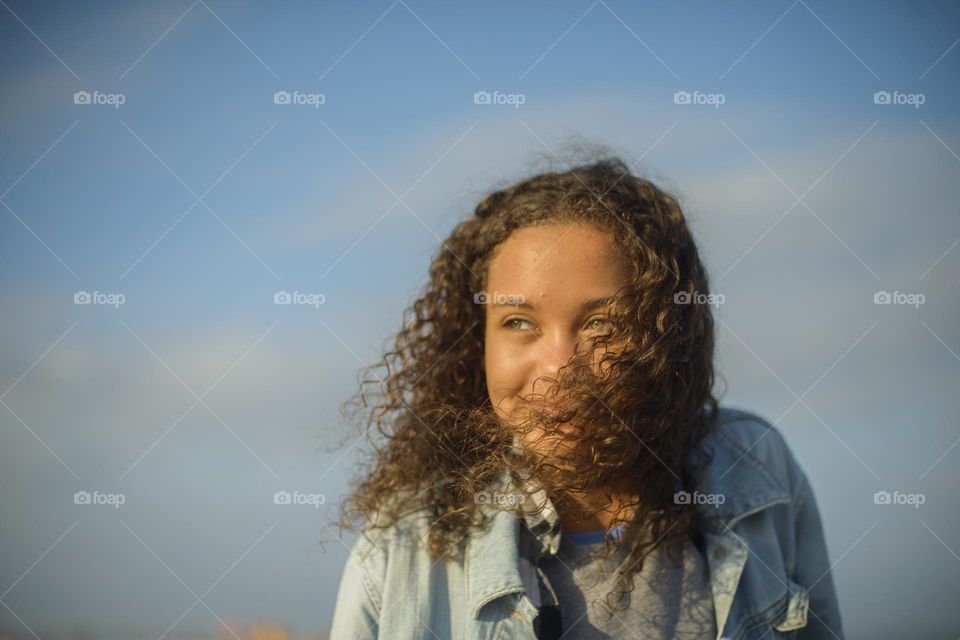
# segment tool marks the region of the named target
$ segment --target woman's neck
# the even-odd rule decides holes
[[[564,502],[559,509],[560,528],[563,533],[582,533],[606,529],[616,517],[621,521],[629,521],[633,516],[636,506],[637,496],[623,493],[615,494],[611,496],[601,491],[592,493],[577,494]]]

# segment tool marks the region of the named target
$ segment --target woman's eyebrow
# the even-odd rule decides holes
[[[614,296],[605,296],[587,300],[581,303],[580,308],[581,311],[589,311],[612,304],[615,300]],[[516,303],[498,302],[491,305],[492,308],[506,307],[513,308],[523,308],[533,310],[537,310],[537,305],[526,301],[522,298],[524,301]]]

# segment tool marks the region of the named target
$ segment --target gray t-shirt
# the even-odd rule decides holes
[[[526,591],[535,608],[559,606],[563,640],[574,640],[599,638],[712,640],[716,638],[715,616],[707,562],[702,553],[691,541],[682,548],[681,566],[675,567],[663,548],[656,549],[644,559],[641,570],[633,576],[633,587],[627,607],[622,601],[612,615],[604,604],[606,596],[615,588],[619,570],[626,561],[627,545],[622,545],[617,554],[605,559],[588,557],[597,552],[602,556],[605,551],[602,532],[562,535],[559,515],[544,489],[531,478],[521,483],[527,499],[522,502],[519,547],[520,571]],[[540,637],[548,636],[547,630],[555,631],[555,617],[547,610],[533,624]]]
[[[603,541],[578,545],[568,536],[561,536],[556,555],[544,554],[538,563],[547,590],[543,595],[544,605],[554,600],[560,605],[564,640],[604,638],[685,639],[714,639],[716,632],[707,564],[702,553],[690,542],[682,550],[682,566],[675,568],[663,550],[656,550],[644,560],[641,571],[634,576],[634,589],[630,596],[628,609],[622,604],[611,615],[603,603],[608,593],[614,588],[618,570],[625,560],[625,550],[607,559],[589,557],[592,553],[605,550]]]

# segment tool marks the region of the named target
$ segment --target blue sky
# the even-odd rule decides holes
[[[525,176],[538,161],[561,163],[576,141],[603,143],[680,197],[724,303],[717,312],[722,401],[758,412],[781,427],[817,490],[849,637],[957,636],[960,581],[960,447],[958,266],[960,6],[937,2],[798,2],[324,3],[289,2],[37,3],[3,1],[0,7],[0,294],[0,486],[3,492],[0,549],[0,628],[21,637],[87,631],[100,637],[213,635],[222,619],[271,618],[305,634],[326,630],[349,540],[316,548],[328,510],[272,503],[277,490],[324,494],[329,506],[344,492],[356,450],[326,451],[349,434],[338,412],[363,363],[373,362],[422,284],[437,245],[485,192]],[[925,495],[922,507],[873,504],[877,490]],[[323,294],[320,307],[273,304],[277,290]],[[76,491],[124,494],[123,506],[73,504]],[[923,305],[875,305],[878,291],[923,294]],[[78,291],[124,295],[121,306],[73,304]],[[323,96],[323,104],[275,104],[275,92]],[[479,91],[522,97],[523,104],[474,104]],[[673,103],[681,91],[722,98],[722,105]],[[878,90],[900,97],[904,104],[875,104]],[[75,93],[86,92],[102,104],[76,104]]]

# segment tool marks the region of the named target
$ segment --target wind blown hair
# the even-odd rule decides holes
[[[517,479],[533,478],[545,489],[560,513],[577,492],[627,490],[639,496],[632,504],[632,518],[614,520],[608,529],[624,523],[622,536],[607,538],[606,552],[626,551],[616,593],[629,599],[633,577],[649,553],[664,546],[677,566],[677,550],[695,536],[698,520],[693,504],[677,504],[676,491],[692,490],[708,459],[695,454],[701,440],[716,421],[719,406],[713,395],[714,324],[710,308],[694,296],[709,294],[708,277],[678,202],[651,182],[633,175],[622,159],[608,156],[563,172],[545,172],[484,196],[469,218],[457,224],[432,261],[425,290],[403,314],[402,326],[380,362],[365,369],[359,390],[340,410],[356,419],[371,449],[341,506],[340,528],[365,531],[391,527],[407,512],[427,510],[430,526],[427,547],[434,558],[458,558],[468,533],[486,525],[490,508],[516,509],[479,500],[504,469]],[[560,371],[551,389],[570,401],[559,417],[532,411],[524,420],[505,423],[491,405],[483,369],[485,310],[481,294],[495,249],[519,228],[560,223],[607,229],[630,268],[630,283],[617,294],[607,333],[590,338],[589,349],[576,353]],[[515,435],[535,428],[557,446],[576,445],[559,457],[537,455],[515,446]]]

